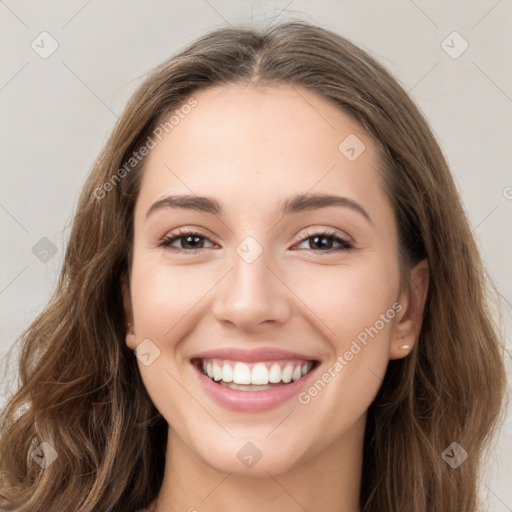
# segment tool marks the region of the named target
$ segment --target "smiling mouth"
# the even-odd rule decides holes
[[[265,361],[251,363],[213,358],[214,359],[195,359],[191,361],[198,369],[202,373],[218,384],[227,388],[242,391],[262,391],[283,386],[299,380],[305,376],[318,365],[318,361],[295,360]]]

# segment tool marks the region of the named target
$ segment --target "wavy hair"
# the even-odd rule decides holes
[[[198,90],[228,83],[267,85],[284,83],[308,89],[330,100],[360,123],[375,140],[380,152],[379,170],[397,222],[402,269],[426,258],[430,269],[429,291],[419,340],[407,358],[390,361],[384,381],[368,412],[364,445],[361,505],[363,512],[440,511],[476,512],[478,504],[477,485],[485,447],[499,422],[505,386],[503,350],[488,304],[486,277],[472,233],[447,163],[422,113],[393,76],[369,54],[332,31],[301,21],[287,21],[261,30],[243,25],[211,31],[153,70],[134,93],[94,165],[81,192],[58,284],[47,306],[20,337],[19,384],[0,416],[0,508],[5,511],[34,512],[61,510],[115,512],[146,507],[157,495],[163,479],[168,426],[146,392],[133,353],[126,347],[122,286],[128,280],[133,240],[133,213],[145,157],[127,170],[126,163],[171,112],[188,101]],[[466,461],[454,471],[440,455],[455,440],[470,454]],[[59,459],[44,469],[31,454],[44,441],[57,451]]]

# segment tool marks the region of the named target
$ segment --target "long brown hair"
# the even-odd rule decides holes
[[[263,84],[283,83],[304,87],[329,99],[360,122],[380,145],[380,170],[397,220],[403,267],[426,258],[430,265],[430,285],[420,340],[407,358],[390,361],[383,384],[368,412],[364,449],[361,505],[363,512],[429,511],[477,511],[477,485],[483,450],[498,422],[505,384],[502,350],[487,304],[485,276],[472,234],[443,154],[420,111],[394,78],[372,57],[336,33],[301,21],[288,21],[261,31],[245,26],[218,29],[202,37],[154,70],[132,97],[90,173],[80,197],[58,285],[48,305],[21,336],[20,388],[9,400],[0,419],[0,509],[7,511],[45,512],[49,510],[124,511],[147,506],[156,496],[162,483],[168,426],[152,403],[143,385],[134,356],[125,343],[125,324],[121,288],[129,273],[133,235],[133,213],[145,157],[126,167],[135,152],[150,139],[161,122],[201,89],[226,83]],[[470,455],[456,470],[446,463],[441,454],[454,441]],[[57,460],[44,469],[30,454],[44,441],[58,453]]]

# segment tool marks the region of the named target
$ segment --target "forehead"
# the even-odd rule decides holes
[[[166,194],[183,193],[214,196],[224,200],[261,208],[294,194],[305,193],[339,193],[359,201],[365,196],[372,202],[382,195],[377,168],[379,160],[375,143],[359,123],[329,100],[307,89],[290,85],[252,86],[229,84],[210,88],[191,94],[198,104],[184,115],[151,151],[146,161],[140,194],[140,202],[146,206]]]

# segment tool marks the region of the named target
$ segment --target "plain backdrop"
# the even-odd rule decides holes
[[[510,162],[512,126],[512,0],[449,1],[402,0],[384,1],[260,1],[210,0],[168,1],[74,0],[70,1],[0,0],[1,67],[0,72],[1,143],[0,188],[0,360],[22,331],[44,307],[56,283],[77,198],[85,178],[130,95],[152,68],[194,39],[211,29],[246,21],[260,26],[272,20],[305,19],[333,30],[352,40],[383,63],[410,93],[431,124],[452,169],[489,274],[501,297],[494,307],[501,316],[504,343],[511,349],[512,176]],[[496,440],[489,466],[482,479],[482,496],[492,512],[512,511],[512,421],[509,413]],[[0,404],[15,387],[15,363],[11,361]],[[511,362],[507,355],[507,368],[510,376]]]

